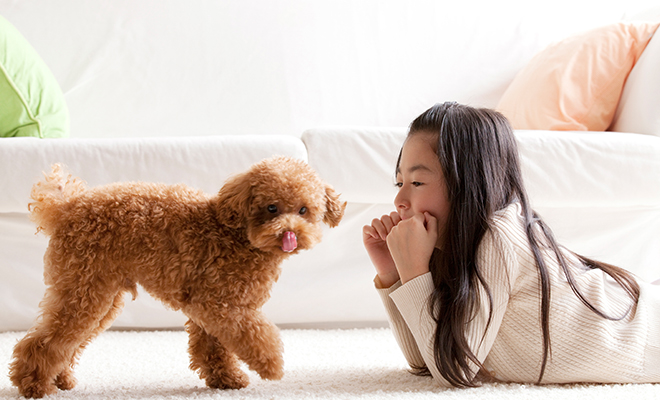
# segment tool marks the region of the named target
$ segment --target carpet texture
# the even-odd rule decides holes
[[[248,371],[252,383],[246,389],[223,391],[208,389],[195,373],[188,369],[187,335],[182,331],[128,332],[113,331],[105,332],[87,348],[76,370],[79,385],[71,391],[57,393],[50,399],[279,399],[545,399],[565,399],[595,400],[624,398],[632,400],[660,398],[660,385],[586,385],[542,386],[510,384],[491,384],[475,389],[442,389],[435,386],[430,378],[414,376],[407,371],[407,365],[388,329],[314,330],[283,329],[282,333],[285,349],[285,377],[280,381],[263,381],[254,372]],[[18,390],[10,384],[7,373],[13,346],[25,333],[0,333],[0,399],[19,399]]]

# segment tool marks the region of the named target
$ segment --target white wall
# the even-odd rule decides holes
[[[300,136],[305,129],[323,126],[406,126],[415,116],[436,102],[452,100],[480,106],[494,106],[518,69],[541,48],[568,35],[625,18],[657,4],[655,0],[565,0],[542,2],[534,0],[476,0],[458,1],[436,0],[244,0],[226,1],[204,0],[0,0],[0,12],[25,35],[51,68],[62,87],[70,109],[72,137],[164,136],[234,134],[282,134]]]

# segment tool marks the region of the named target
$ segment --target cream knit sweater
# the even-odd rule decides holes
[[[551,281],[550,327],[551,351],[542,383],[596,382],[607,383],[660,382],[660,286],[640,282],[641,294],[636,311],[621,321],[611,321],[598,316],[586,307],[571,290],[555,258],[546,252],[545,257]],[[515,203],[494,215],[493,228],[486,233],[478,250],[478,262],[492,294],[494,307],[492,321],[484,336],[489,309],[487,296],[480,296],[483,301],[477,315],[466,327],[466,336],[473,352],[496,379],[507,382],[535,383],[538,379],[542,360],[542,338],[540,318],[540,285],[536,265],[524,231],[519,205]],[[431,274],[427,273],[401,285],[401,281],[386,289],[378,289],[390,319],[390,324],[398,343],[410,365],[427,366],[435,380],[443,386],[450,386],[439,372],[433,360],[433,343],[435,324],[428,310],[428,299],[433,289]],[[615,282],[600,270],[587,270],[574,257],[567,255],[575,278],[582,292],[596,308],[613,317],[623,316],[632,304],[631,299]]]

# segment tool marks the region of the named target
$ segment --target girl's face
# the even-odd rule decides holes
[[[420,132],[409,136],[403,146],[396,178],[399,191],[394,201],[399,216],[405,220],[419,213],[429,212],[438,222],[438,235],[437,248],[443,241],[442,234],[445,228],[449,212],[449,203],[446,185],[441,166],[437,156],[433,149],[435,145],[435,134]]]

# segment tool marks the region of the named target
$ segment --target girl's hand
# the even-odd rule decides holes
[[[402,283],[405,283],[419,276],[429,272],[429,262],[437,241],[438,235],[438,230],[437,219],[427,212],[423,214],[417,214],[410,218],[402,221],[392,228],[387,238],[387,245]]]
[[[393,227],[402,221],[397,212],[393,212],[388,215],[384,215],[379,219],[377,218],[372,221],[371,225],[365,225],[363,228],[363,242],[372,262],[376,269],[381,285],[385,288],[390,287],[400,279],[393,259],[388,248],[387,242],[387,238]]]

